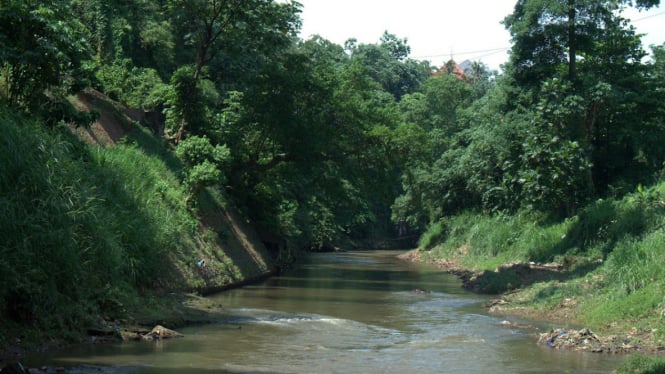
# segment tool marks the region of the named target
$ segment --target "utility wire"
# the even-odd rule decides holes
[[[432,55],[414,56],[410,58],[416,59],[420,59],[437,58],[449,56],[462,56],[483,54],[477,58],[485,57],[504,51],[511,49],[511,47],[500,47],[502,48],[497,48],[481,50],[460,52],[446,53]],[[658,16],[665,15],[665,11],[631,20],[632,23],[640,22],[641,21]]]
[[[636,19],[632,20],[632,23],[638,22],[644,20],[654,17],[658,16],[663,15],[665,14],[665,11],[662,12],[646,16]]]
[[[471,51],[460,52],[456,52],[444,54],[417,56],[411,57],[415,59],[433,58],[449,56],[452,54],[455,55],[472,55],[488,53],[491,54],[497,53],[505,50],[509,50],[511,47],[500,47],[502,48],[497,48],[481,50]]]

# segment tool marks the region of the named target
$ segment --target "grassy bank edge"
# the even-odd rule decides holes
[[[639,187],[636,192],[614,199],[598,200],[581,210],[578,215],[562,221],[551,221],[532,212],[524,212],[514,215],[489,215],[469,212],[437,222],[422,236],[419,248],[401,257],[408,260],[432,263],[462,278],[464,287],[475,292],[498,295],[496,301],[488,305],[488,311],[498,314],[552,322],[567,328],[584,325],[605,339],[604,343],[611,346],[606,351],[636,354],[636,358],[630,358],[618,372],[656,372],[648,368],[665,368],[665,297],[662,293],[665,281],[665,182],[660,182],[646,188]]]

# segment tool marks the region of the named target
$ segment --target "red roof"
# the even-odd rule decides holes
[[[435,75],[443,75],[441,74],[453,75],[460,80],[466,80],[466,74],[464,70],[455,61],[451,59],[433,73]]]

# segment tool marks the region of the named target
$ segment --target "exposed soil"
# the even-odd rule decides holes
[[[72,100],[72,104],[80,111],[86,111],[90,112],[95,111],[100,114],[98,120],[93,123],[88,127],[78,127],[71,129],[83,140],[92,143],[107,146],[114,144],[129,132],[131,119],[125,113],[125,108],[111,101],[101,93],[91,88],[87,88],[76,95],[76,100]]]

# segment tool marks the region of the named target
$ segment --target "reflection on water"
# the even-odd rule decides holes
[[[121,368],[122,372],[147,373],[472,373],[559,373],[563,372],[608,373],[619,365],[619,357],[556,351],[535,345],[534,332],[500,326],[501,318],[485,314],[481,306],[485,298],[463,291],[457,279],[428,266],[405,263],[394,258],[397,253],[383,251],[317,254],[293,271],[259,284],[225,292],[213,297],[226,308],[218,324],[184,328],[185,339],[90,347],[58,353],[57,357],[39,358],[39,363],[112,365]],[[429,290],[425,293],[412,292],[416,288]]]

